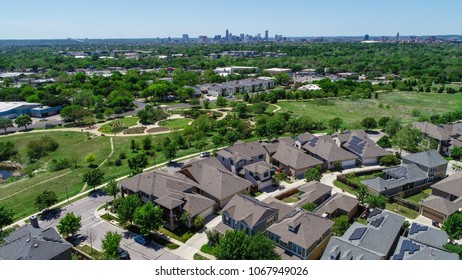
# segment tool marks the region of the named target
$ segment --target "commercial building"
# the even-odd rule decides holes
[[[61,109],[61,106],[57,106],[53,107],[43,106],[39,103],[17,102],[0,102],[0,118],[8,118],[12,119],[18,117],[19,115],[26,114],[35,117],[41,118],[50,116],[58,114]]]

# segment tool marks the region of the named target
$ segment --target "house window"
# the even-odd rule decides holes
[[[269,176],[269,172],[265,172],[264,175],[265,178]]]
[[[280,238],[281,237],[271,232],[269,232],[269,238],[274,241],[274,242],[279,243]]]
[[[226,215],[223,215],[224,223],[228,225],[230,225],[230,217]]]
[[[303,248],[297,245],[292,243],[292,252],[298,255],[302,256],[303,254]]]
[[[233,165],[234,163],[234,162],[231,158],[230,160],[230,164]]]
[[[264,157],[264,155],[259,155],[259,159],[263,159]]]
[[[254,173],[250,171],[249,172],[249,176],[252,176],[253,178],[254,174]]]
[[[274,216],[270,217],[267,221],[267,226],[269,226],[273,224],[276,220],[276,216]]]

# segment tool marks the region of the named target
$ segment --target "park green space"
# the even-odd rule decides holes
[[[317,105],[317,100],[295,101],[279,101],[277,104],[282,108],[281,112],[289,111],[298,116],[311,116],[314,120],[327,121],[336,117],[342,118],[349,126],[353,126],[366,117],[373,117],[377,119],[386,116],[390,117],[395,116],[401,118],[405,123],[415,121],[419,118],[412,116],[412,110],[419,110],[424,116],[458,110],[462,110],[462,94],[446,94],[430,93],[408,92],[388,92],[379,94],[378,99],[362,99],[354,101],[347,99],[343,99],[337,98],[332,100],[335,105]]]
[[[138,124],[139,118],[135,117],[126,117],[124,118],[116,119],[105,124],[98,129],[100,132],[110,134],[114,132],[111,132],[112,125],[113,125],[116,123],[123,123],[123,125],[122,126],[127,128]]]
[[[183,129],[194,119],[186,118],[180,118],[178,119],[172,119],[163,121],[158,124],[161,126],[166,127],[170,129],[171,130]]]

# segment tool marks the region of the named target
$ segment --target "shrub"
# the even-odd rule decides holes
[[[198,230],[202,228],[204,225],[204,217],[200,216],[196,216],[193,222],[193,224],[194,228]]]
[[[126,159],[126,156],[125,152],[121,152],[119,155],[119,159],[124,160],[122,159]]]
[[[70,167],[71,165],[71,163],[69,159],[65,158],[62,158],[58,159],[53,159],[49,162],[48,169],[53,172],[56,171],[62,170]]]
[[[121,166],[122,165],[122,161],[119,157],[119,159],[116,159],[114,163],[116,167],[117,166]]]

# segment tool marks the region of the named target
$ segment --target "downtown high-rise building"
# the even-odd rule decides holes
[[[189,43],[189,35],[187,34],[183,34],[182,37],[182,42],[185,43]]]
[[[267,29],[265,32],[265,36],[264,40],[267,41],[269,41],[269,32]]]
[[[227,28],[226,31],[225,38],[228,43],[229,41],[230,38],[229,37],[229,31]]]

